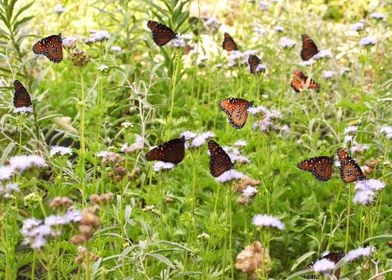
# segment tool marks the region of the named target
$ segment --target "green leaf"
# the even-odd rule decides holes
[[[175,267],[173,263],[166,257],[160,254],[157,254],[153,253],[151,254],[147,254],[145,255],[150,256],[156,259],[162,263],[166,264],[169,267],[173,269],[175,269]]]

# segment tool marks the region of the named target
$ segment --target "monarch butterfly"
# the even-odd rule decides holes
[[[327,181],[331,178],[333,167],[333,157],[321,156],[317,156],[319,157],[314,157],[300,162],[297,166],[299,169],[311,172],[314,176],[317,179],[321,181]]]
[[[26,89],[23,85],[19,80],[15,80],[14,83],[14,89],[15,89],[13,102],[15,107],[17,108],[26,107],[30,107],[32,104],[32,102],[29,94]]]
[[[295,71],[290,83],[291,87],[297,92],[300,92],[307,88],[309,89],[313,89],[317,91],[318,91],[320,87],[321,86],[317,83],[312,79],[310,79],[309,84],[307,87],[308,79],[308,78],[302,71],[298,70],[296,71]]]
[[[62,45],[62,40],[61,35],[52,35],[47,37],[40,40],[33,45],[33,49],[32,49],[35,54],[42,54],[46,56],[49,60],[55,63],[57,63],[61,62],[63,58]]]
[[[252,106],[252,102],[249,102],[246,100],[238,98],[228,98],[221,100],[218,104],[218,106],[227,114],[229,122],[233,127],[238,129],[242,128],[245,124],[247,120],[248,114],[248,108]]]
[[[308,36],[309,35],[304,34],[302,36],[301,34],[302,40],[302,48],[300,54],[302,59],[306,61],[310,59],[319,52],[319,51],[313,40]]]
[[[222,44],[223,49],[229,52],[234,50],[238,50],[237,46],[234,40],[229,34],[225,32],[224,35],[224,40]]]
[[[183,137],[179,138],[173,139],[158,146],[149,151],[145,156],[146,160],[151,161],[155,160],[173,163],[176,164],[180,163],[184,158],[185,154],[185,137]]]
[[[218,177],[228,170],[232,169],[233,165],[233,164],[229,156],[215,141],[211,140],[208,143],[208,147],[210,154],[210,161],[209,163],[211,176]]]
[[[356,163],[354,159],[352,159],[344,149],[338,149],[337,154],[338,158],[340,162],[340,175],[343,182],[348,183],[354,182],[360,180],[365,180],[366,178],[358,164]]]
[[[250,55],[248,59],[248,63],[250,67],[250,72],[252,73],[256,73],[257,68],[260,63],[260,59],[255,55]]]
[[[158,22],[149,20],[147,24],[148,28],[151,30],[153,37],[154,42],[159,46],[163,46],[176,37],[177,33],[176,34],[173,30],[166,26]]]

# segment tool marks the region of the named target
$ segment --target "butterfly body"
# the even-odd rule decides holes
[[[310,59],[319,52],[319,51],[315,43],[314,42],[308,35],[304,34],[301,36],[302,40],[302,48],[300,54],[301,58],[306,61]]]
[[[211,139],[208,143],[208,147],[210,154],[210,160],[209,164],[210,168],[210,172],[212,176],[217,177],[221,176],[223,173],[233,168],[233,164],[228,154],[221,148],[219,144],[212,140]]]
[[[298,70],[296,71],[295,71],[290,83],[291,87],[297,92],[301,92],[306,89],[312,89],[317,91],[320,89],[320,85],[317,83],[312,79],[308,82],[308,78],[302,71]]]
[[[323,156],[317,156],[319,157],[314,157],[303,161],[299,163],[298,163],[297,167],[302,170],[311,172],[314,176],[314,177],[320,181],[327,181],[331,178],[332,174],[333,166],[333,157]]]
[[[154,42],[159,46],[163,46],[165,45],[177,36],[177,33],[176,33],[171,29],[165,25],[155,21],[149,20],[147,24],[148,28],[151,30],[153,37]]]
[[[61,62],[63,58],[62,45],[62,39],[60,35],[52,35],[47,37],[40,40],[33,45],[33,52],[36,54],[42,54],[46,56],[49,60],[55,63],[57,63]]]
[[[237,45],[232,37],[226,32],[224,34],[224,40],[222,44],[222,48],[227,51],[229,52],[234,50],[238,50],[238,49]]]
[[[238,98],[228,98],[221,100],[218,104],[218,106],[227,114],[229,122],[233,127],[238,129],[242,128],[245,124],[247,120],[248,114],[248,108],[252,106],[252,102],[250,102],[246,100]]]
[[[255,73],[256,73],[257,68],[261,61],[256,55],[250,55],[248,59],[248,63],[250,67],[250,72],[254,74]]]
[[[340,175],[342,180],[346,183],[350,183],[361,180],[365,180],[367,178],[366,177],[363,173],[360,167],[349,155],[344,149],[339,149],[337,152],[338,157],[340,164]]]
[[[15,107],[18,108],[24,107],[28,107],[32,106],[32,102],[29,94],[26,89],[23,85],[19,80],[15,80],[14,83],[14,89],[15,89],[13,102]]]
[[[185,137],[183,137],[179,138],[173,139],[158,146],[149,151],[145,156],[146,160],[151,161],[155,160],[177,164],[181,162],[184,158],[185,154]]]

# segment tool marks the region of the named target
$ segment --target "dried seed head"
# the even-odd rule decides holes
[[[244,250],[237,255],[236,260],[236,265],[235,263],[236,268],[244,272],[252,275],[252,278],[257,279],[257,271],[260,271],[263,265],[267,265],[267,272],[271,271],[268,266],[271,262],[268,250],[264,249],[259,241],[255,241],[252,245],[246,246]]]

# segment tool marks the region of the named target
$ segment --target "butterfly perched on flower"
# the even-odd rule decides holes
[[[256,55],[249,55],[248,62],[250,68],[250,72],[254,74],[257,73],[257,68],[259,65],[261,61]]]
[[[14,97],[13,102],[15,107],[17,108],[28,107],[32,106],[32,102],[29,94],[26,89],[23,85],[19,80],[15,80],[14,83]]]
[[[317,156],[319,157],[315,157],[299,162],[301,163],[298,163],[297,167],[302,170],[311,172],[314,176],[314,177],[320,181],[327,181],[331,178],[333,169],[333,157],[323,156]]]
[[[224,39],[222,45],[223,49],[229,52],[234,50],[238,50],[238,49],[237,45],[232,37],[226,32],[224,34]]]
[[[33,49],[32,49],[35,54],[42,54],[46,56],[49,60],[55,63],[57,63],[61,62],[63,58],[62,45],[62,40],[61,35],[51,35],[40,40],[33,45]]]
[[[151,30],[153,37],[154,42],[159,46],[163,46],[165,45],[177,36],[177,33],[176,33],[170,28],[165,25],[155,21],[149,20],[147,23],[147,27]]]
[[[154,161],[154,160],[173,163],[173,164],[177,164],[181,162],[184,158],[185,154],[185,137],[183,137],[179,138],[173,139],[158,146],[149,151],[145,156],[146,160],[150,161]]]
[[[308,267],[308,268],[312,268],[315,262],[324,259],[326,259],[332,262],[336,265],[345,255],[346,254],[342,251],[338,251],[334,252],[328,252],[320,257],[314,262],[311,263]],[[337,280],[340,276],[340,268],[336,269],[336,270],[334,274]],[[315,278],[313,279],[318,279],[316,278]]]
[[[320,89],[320,85],[317,83],[312,79],[311,78],[309,82],[308,79],[308,77],[301,71],[300,70],[296,70],[294,73],[290,84],[293,89],[297,92],[300,92],[304,90],[305,89],[312,89],[317,91]]]
[[[208,143],[208,147],[210,154],[210,160],[209,164],[210,168],[210,172],[212,176],[217,177],[221,176],[223,173],[231,169],[234,165],[231,160],[229,156],[223,149],[219,144],[212,140],[211,139]]]
[[[227,114],[229,122],[233,127],[238,129],[242,128],[245,124],[247,120],[248,114],[248,108],[252,106],[252,102],[250,102],[244,99],[236,98],[228,98],[221,100],[218,104],[218,106]]]
[[[301,58],[306,61],[310,59],[319,52],[319,51],[315,43],[314,42],[308,35],[304,34],[300,36],[302,37],[302,48],[300,54]]]
[[[340,164],[340,174],[341,178],[345,183],[349,183],[366,179],[366,177],[363,173],[360,167],[349,155],[344,149],[338,149],[337,154]]]

